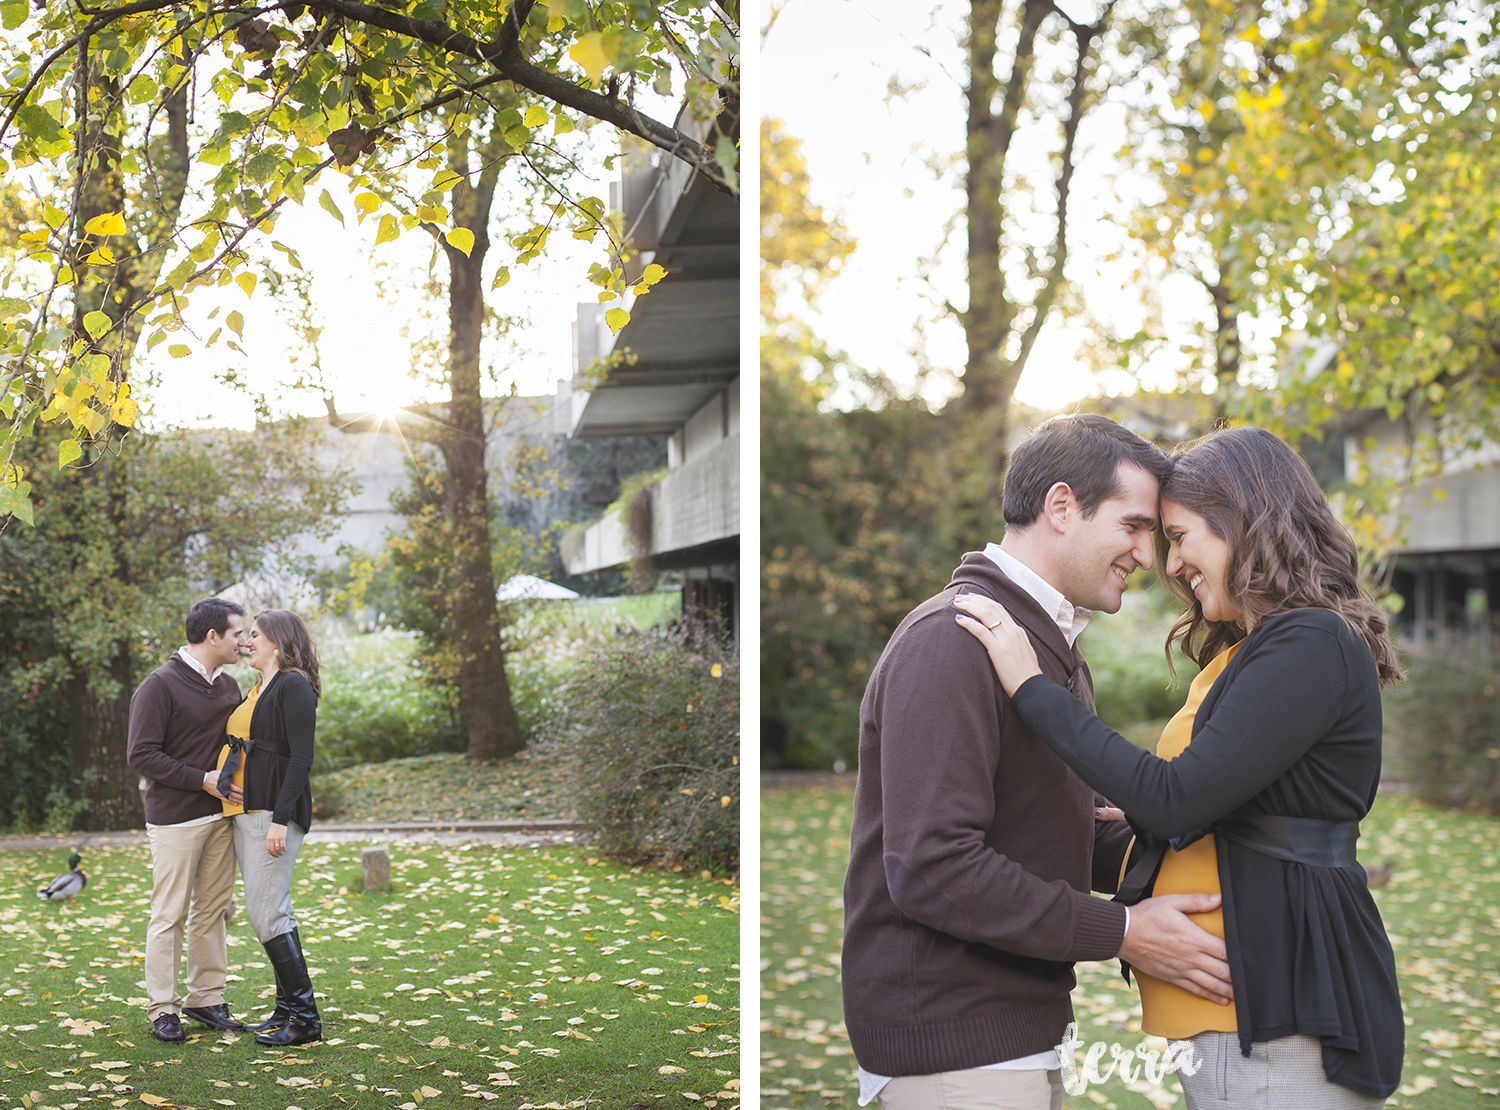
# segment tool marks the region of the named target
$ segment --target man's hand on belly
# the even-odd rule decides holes
[[[1233,999],[1225,942],[1202,928],[1188,918],[1187,914],[1208,912],[1220,908],[1220,894],[1164,894],[1130,906],[1129,926],[1118,956],[1134,967],[1154,977],[1174,984],[1196,995],[1227,1006]]]

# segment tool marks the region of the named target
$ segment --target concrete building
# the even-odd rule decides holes
[[[1413,483],[1398,507],[1401,542],[1390,570],[1390,585],[1404,602],[1392,622],[1400,636],[1419,642],[1466,634],[1488,641],[1494,632],[1496,611],[1500,609],[1500,444],[1489,443],[1476,450],[1447,453],[1437,472]],[[1434,433],[1430,417],[1389,419],[1382,411],[1347,417],[1343,436],[1334,440],[1331,463],[1342,467],[1350,481],[1360,460],[1386,476],[1401,480],[1409,471],[1409,451]]]
[[[667,445],[660,437],[619,437],[607,440],[576,440],[568,437],[569,410],[555,396],[503,397],[486,403],[488,489],[504,524],[538,535],[560,522],[594,519],[619,496],[621,481],[638,472],[659,470],[666,463]],[[390,537],[406,528],[405,518],[393,508],[392,498],[411,487],[413,468],[443,470],[434,448],[421,442],[421,424],[442,417],[442,406],[418,406],[389,415],[347,414],[310,420],[313,456],[326,472],[347,471],[356,488],[330,536],[304,536],[293,553],[298,563],[286,568],[269,568],[253,581],[239,584],[236,599],[258,608],[316,601],[315,591],[302,577],[302,560],[310,559],[314,571],[336,568],[355,551],[374,557],[381,553]],[[554,551],[551,563],[536,569],[551,580],[568,579],[560,557]],[[572,585],[610,588],[619,582],[600,582],[596,577]]]
[[[652,262],[665,267],[668,276],[631,306],[631,321],[614,337],[604,324],[605,306],[580,305],[575,341],[575,376],[559,390],[558,407],[568,412],[569,434],[575,437],[662,436],[667,440],[667,471],[649,490],[649,555],[656,569],[682,572],[684,608],[714,612],[737,632],[739,625],[739,211],[736,199],[719,192],[677,160],[654,151],[629,149],[615,204],[636,252],[626,269],[632,281]],[[625,567],[638,555],[617,512],[564,538],[563,559],[570,574],[584,574]],[[590,387],[589,370],[604,360],[614,364],[602,383]],[[692,127],[692,121],[679,118],[678,127]]]

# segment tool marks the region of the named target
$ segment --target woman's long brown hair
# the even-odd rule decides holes
[[[1305,461],[1283,440],[1261,428],[1227,428],[1179,448],[1173,459],[1173,469],[1162,483],[1161,497],[1202,516],[1212,531],[1230,546],[1225,587],[1231,600],[1254,626],[1281,612],[1302,608],[1322,608],[1337,613],[1368,642],[1383,686],[1404,678],[1388,633],[1388,617],[1363,584],[1355,543],[1334,514]],[[1156,541],[1161,578],[1168,590],[1184,602],[1187,610],[1167,635],[1168,661],[1174,644],[1201,666],[1246,635],[1246,621],[1218,622],[1205,618],[1201,604],[1183,580],[1165,575],[1168,541],[1159,532]]]
[[[279,652],[278,669],[300,674],[307,680],[317,698],[321,699],[320,663],[316,646],[303,620],[291,610],[266,610],[256,615],[254,622]]]

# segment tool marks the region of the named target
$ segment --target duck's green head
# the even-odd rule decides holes
[[[77,868],[81,862],[81,856],[75,853],[69,859],[69,868]]]

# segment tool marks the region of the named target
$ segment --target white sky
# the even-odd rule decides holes
[[[961,177],[952,169],[941,182],[928,167],[931,160],[951,165],[963,146],[965,61],[960,41],[967,4],[941,0],[924,16],[921,8],[890,0],[790,0],[762,47],[762,114],[781,118],[802,142],[815,202],[841,216],[859,247],[821,301],[817,332],[856,363],[910,382],[918,368],[911,349],[923,343],[930,364],[961,372],[966,352],[959,322],[941,314],[939,296],[965,304],[965,265],[961,240],[944,250],[925,282],[920,262],[941,244],[945,225],[963,205]],[[1127,244],[1123,230],[1103,218],[1116,190],[1150,188],[1143,182],[1110,180],[1123,133],[1119,109],[1107,105],[1088,116],[1080,133],[1081,160],[1072,192],[1069,277],[1081,285],[1091,311],[1128,335],[1140,327],[1141,311],[1131,286],[1135,264],[1129,257],[1105,260]],[[1075,356],[1083,331],[1053,322],[1044,330],[1016,392],[1017,401],[1044,408],[1061,408],[1100,384]],[[1168,300],[1168,326],[1197,316],[1202,301],[1189,290]],[[891,77],[926,86],[899,98],[887,97]],[[1019,147],[1025,163],[1046,174],[1039,150]],[[1039,180],[1050,201],[1050,175]]]
[[[411,346],[401,332],[425,311],[436,315],[439,340],[446,345],[446,258],[433,256],[433,240],[418,228],[376,249],[373,236],[384,208],[358,222],[345,174],[330,166],[307,188],[303,206],[285,206],[272,233],[247,240],[245,247],[255,257],[271,257],[286,269],[286,256],[271,249],[271,239],[290,245],[313,278],[312,296],[323,331],[319,345],[324,382],[342,412],[385,410],[446,397],[446,390],[413,379]],[[256,413],[251,395],[217,380],[227,370],[236,370],[251,390],[268,395],[274,414],[322,415],[326,410],[321,393],[286,389],[301,344],[282,320],[262,281],[248,302],[236,287],[194,291],[186,318],[194,336],[174,335],[146,355],[141,344],[132,371],[148,428],[183,425],[253,428]],[[549,395],[572,373],[572,333],[579,303],[597,303],[599,288],[587,280],[591,263],[608,261],[604,235],[588,245],[558,223],[541,258],[517,267],[507,236],[530,228],[530,219],[507,219],[504,193],[497,192],[491,220],[491,243],[485,264],[486,284],[499,265],[510,266],[510,282],[486,297],[491,310],[522,320],[503,343],[486,340],[481,358],[495,373],[484,385],[486,396],[508,393],[513,385],[521,395]],[[609,181],[620,179],[619,165],[605,171],[603,159],[620,151],[618,130],[597,124],[566,139],[583,145],[573,154],[580,171],[567,184],[570,194],[609,200]],[[244,315],[244,356],[232,351],[222,342],[204,351],[201,344],[234,308]],[[681,98],[681,74],[673,94],[664,98],[648,88],[638,90],[637,107],[670,124]],[[445,283],[438,304],[425,304],[416,292],[431,265]],[[405,293],[382,300],[377,293],[373,259],[381,261],[385,283]],[[326,187],[345,218],[343,227],[317,202]],[[167,349],[180,339],[193,347],[193,354],[174,360]],[[519,178],[518,167],[501,172],[501,185]],[[585,128],[592,122],[566,109],[576,128]],[[164,272],[179,260],[168,259]]]
[[[442,399],[445,391],[424,386],[410,376],[411,351],[401,329],[416,319],[420,306],[409,286],[421,280],[430,264],[446,279],[447,261],[440,255],[433,261],[432,239],[420,229],[406,232],[396,241],[372,247],[379,212],[358,225],[344,175],[328,169],[307,189],[304,207],[289,205],[273,231],[253,253],[270,255],[286,268],[285,256],[269,249],[270,238],[292,246],[313,278],[312,295],[324,330],[319,343],[325,380],[341,411],[356,412]],[[250,386],[271,396],[277,412],[318,415],[326,411],[320,393],[292,393],[283,388],[297,340],[277,313],[263,281],[248,302],[237,288],[195,292],[188,317],[200,338],[206,338],[232,307],[243,312],[246,357],[235,354],[222,343],[178,360],[166,354],[172,340],[137,358],[136,377],[153,374],[160,383],[149,391],[147,407],[151,424],[253,427],[255,410],[249,395],[215,380],[224,369],[239,369]],[[529,325],[511,337],[519,349],[511,352],[487,342],[484,353],[486,365],[500,365],[498,384],[487,384],[486,393],[506,393],[513,381],[522,395],[549,394],[571,373],[571,329],[579,302],[597,300],[598,289],[586,280],[589,263],[603,259],[602,249],[576,241],[566,232],[550,237],[547,253],[524,267],[511,266],[511,282],[488,297],[496,311],[527,318]],[[382,300],[377,292],[372,257],[389,263],[388,284],[409,287],[403,298]],[[486,273],[511,260],[514,253],[493,226]],[[574,183],[585,193],[607,199],[608,187],[600,166],[592,179]],[[327,187],[344,216],[344,228],[317,203],[317,196]],[[440,323],[446,322],[446,299],[434,307]],[[215,305],[224,306],[216,322],[205,319]],[[596,144],[615,140],[600,128]],[[496,216],[504,211],[497,197]]]

